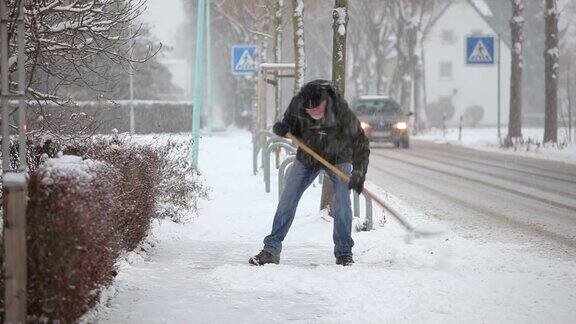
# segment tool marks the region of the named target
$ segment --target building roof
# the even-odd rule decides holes
[[[464,0],[477,12],[479,16],[483,18],[493,31],[500,36],[502,41],[509,46],[511,45],[509,29],[508,28],[508,18],[505,14],[511,15],[503,10],[493,10],[494,6],[494,1],[503,1],[501,0]],[[450,0],[434,19],[431,22],[427,29],[431,29],[436,23],[456,1],[462,1],[460,0]]]

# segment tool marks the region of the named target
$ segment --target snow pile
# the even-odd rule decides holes
[[[79,156],[69,155],[62,155],[61,152],[57,158],[47,159],[40,169],[44,176],[42,181],[46,185],[52,185],[57,179],[62,177],[73,178],[80,180],[80,182],[87,182],[93,179],[94,175],[95,175],[94,170],[101,168],[112,167],[102,162],[83,158]]]

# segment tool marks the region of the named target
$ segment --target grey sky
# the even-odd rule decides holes
[[[174,46],[174,39],[173,39],[179,25],[183,23],[184,17],[181,0],[148,0],[146,5],[147,9],[141,16],[142,20],[150,25],[152,33],[163,43],[169,46]]]

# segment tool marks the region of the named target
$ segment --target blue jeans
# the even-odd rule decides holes
[[[313,169],[307,168],[296,159],[286,177],[285,186],[275,213],[271,234],[264,239],[264,250],[276,255],[280,255],[282,248],[282,242],[287,234],[293,221],[300,198],[304,192],[319,174],[320,169]],[[352,213],[350,197],[350,191],[346,182],[327,169],[326,172],[331,179],[333,184],[333,202],[334,216],[333,239],[335,245],[333,254],[337,257],[344,255],[352,255],[352,249],[354,242],[351,236],[352,218]],[[351,163],[343,163],[336,166],[349,175],[351,174],[352,167]]]

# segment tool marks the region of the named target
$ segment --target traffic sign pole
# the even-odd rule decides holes
[[[202,63],[204,60],[203,53],[204,55],[204,41],[205,11],[206,7],[205,0],[198,0],[197,15],[197,32],[196,37],[195,60],[194,92],[192,122],[192,165],[198,169],[199,144],[200,126],[200,118],[202,102],[202,73],[203,67]]]
[[[500,34],[497,34],[497,45],[495,42],[494,36],[470,36],[466,38],[466,64],[473,66],[488,66],[497,63],[497,133],[498,141],[501,142],[501,38]],[[497,46],[497,57],[495,54],[495,46]]]

